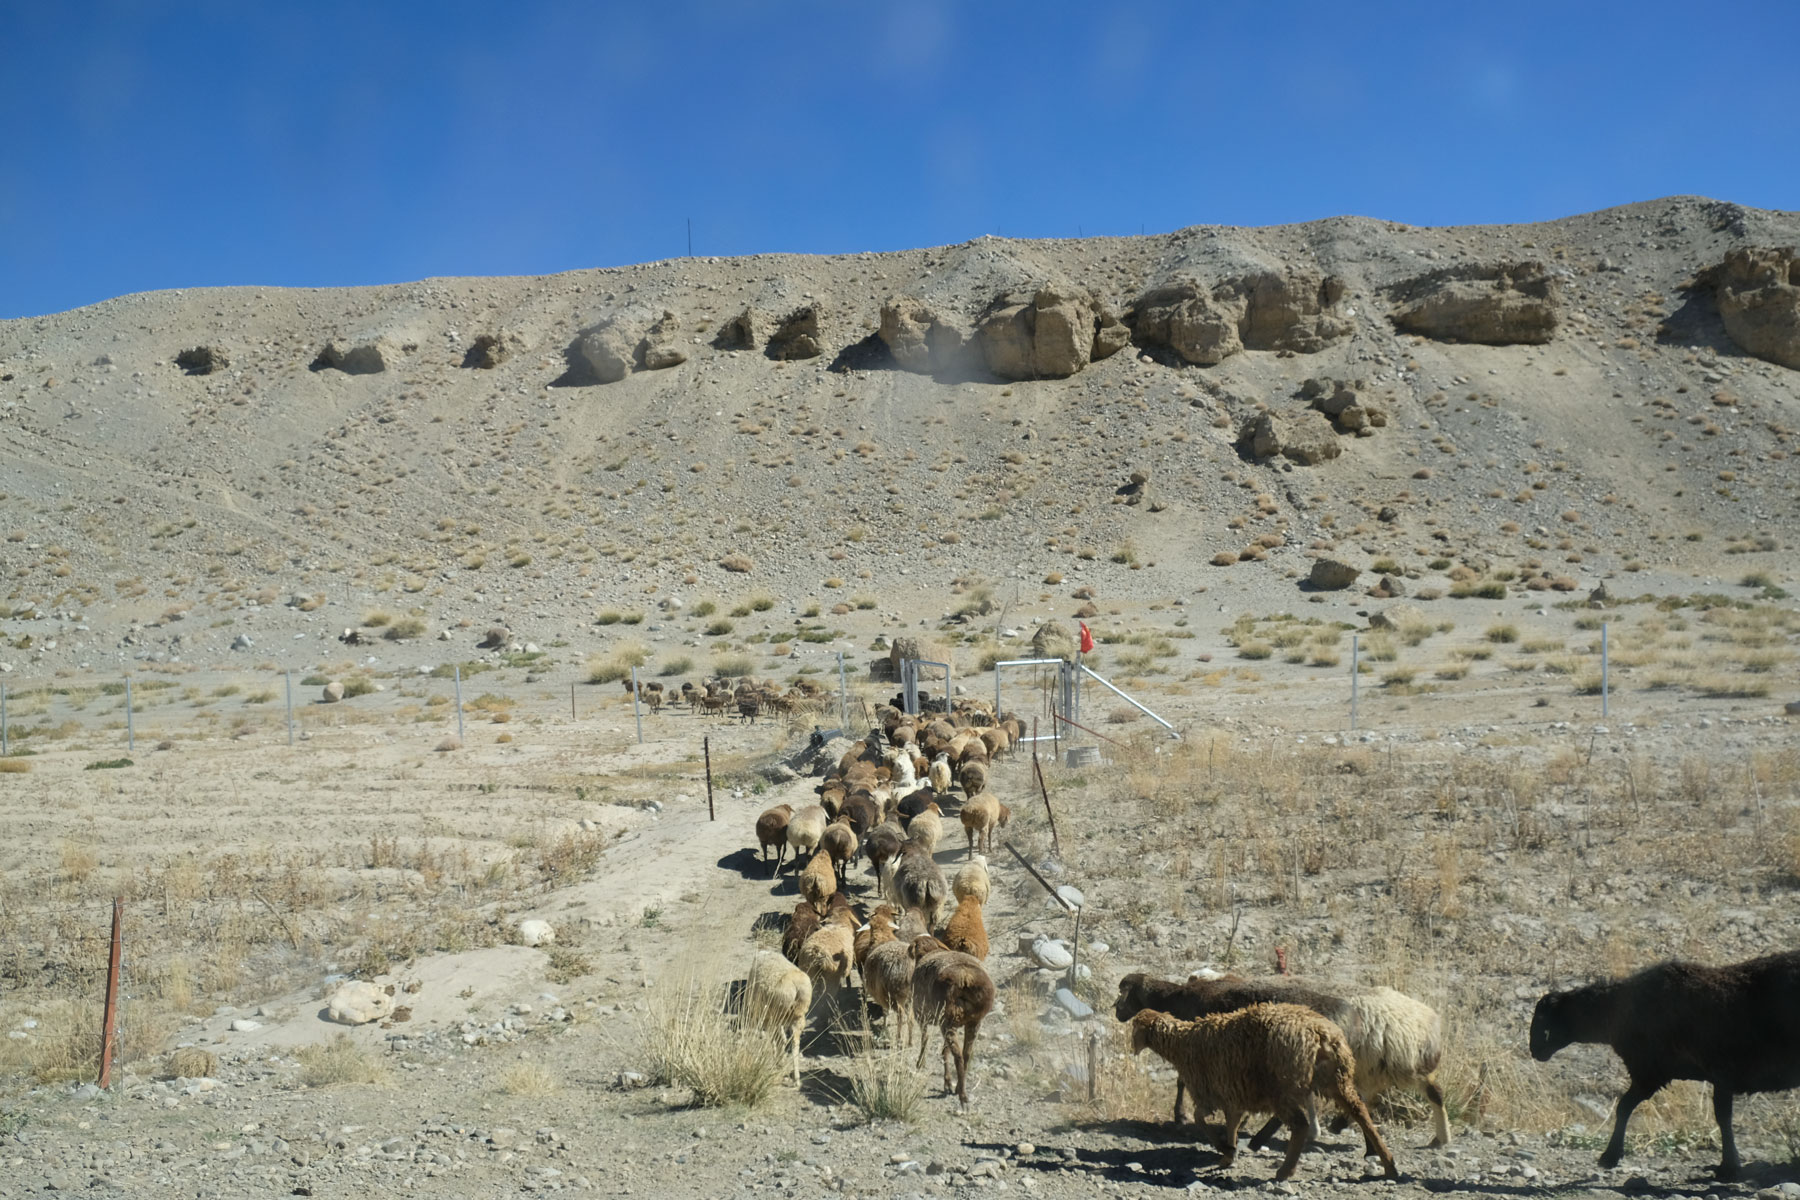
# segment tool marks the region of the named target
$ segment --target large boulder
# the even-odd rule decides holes
[[[1190,363],[1209,366],[1245,349],[1313,354],[1347,337],[1355,326],[1340,305],[1347,291],[1343,280],[1301,268],[1287,271],[1261,271],[1224,279],[1209,287],[1193,279],[1180,279],[1151,290],[1135,305],[1133,325],[1139,340],[1147,344],[1165,346]]]
[[[1360,574],[1360,568],[1337,559],[1321,558],[1314,561],[1308,577],[1308,582],[1312,587],[1323,590],[1342,590],[1352,586]]]
[[[780,321],[768,337],[766,351],[769,358],[780,360],[806,359],[819,356],[824,348],[821,333],[821,313],[818,304],[808,304],[792,312]]]
[[[637,352],[637,365],[646,370],[662,370],[687,361],[687,354],[676,342],[681,330],[680,320],[673,311],[664,311],[660,318],[654,323],[641,340]]]
[[[349,374],[371,374],[384,372],[398,355],[398,349],[385,339],[375,339],[369,341],[353,343],[334,340],[327,343],[310,366],[315,371],[334,369]]]
[[[1413,604],[1397,604],[1375,613],[1368,620],[1372,629],[1394,631],[1406,626],[1414,626],[1425,623],[1428,619],[1422,609]]]
[[[715,338],[714,345],[722,350],[754,349],[763,344],[767,335],[765,316],[753,307],[746,307],[740,314],[726,321]]]
[[[981,317],[976,328],[976,340],[989,371],[1002,379],[1066,378],[1123,347],[1127,342],[1121,322],[1086,290],[1053,281],[1031,291],[1014,291],[998,297]]]
[[[1731,251],[1714,273],[1716,301],[1728,335],[1740,348],[1757,357],[1792,369],[1800,369],[1800,252],[1792,248],[1742,248]]]
[[[326,1000],[326,1016],[328,1020],[345,1025],[360,1025],[390,1017],[394,1010],[394,998],[389,990],[372,983],[361,981],[346,981],[338,986]]]
[[[175,365],[190,375],[206,375],[228,368],[230,359],[222,347],[210,345],[203,345],[181,351],[175,358]]]
[[[483,333],[474,339],[465,353],[462,366],[468,369],[495,369],[509,357],[509,348],[503,336],[491,333]]]
[[[597,381],[604,384],[620,381],[630,374],[635,364],[637,345],[641,336],[633,332],[623,318],[612,317],[580,335],[573,345],[574,354],[587,364]]]
[[[1308,411],[1286,419],[1268,411],[1249,419],[1240,429],[1239,442],[1257,459],[1267,459],[1279,454],[1301,465],[1316,465],[1337,457],[1342,453],[1342,445],[1329,419],[1322,414]]]
[[[879,335],[897,364],[906,370],[927,374],[958,368],[967,365],[970,332],[959,318],[912,297],[895,296],[882,305]]]
[[[1541,261],[1524,261],[1463,265],[1418,276],[1392,289],[1396,305],[1391,318],[1397,329],[1439,340],[1487,344],[1540,344],[1550,342],[1559,320],[1560,287]]]

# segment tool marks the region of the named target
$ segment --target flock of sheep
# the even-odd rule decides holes
[[[987,788],[989,763],[1013,749],[1023,730],[1017,718],[962,700],[951,713],[912,717],[889,705],[877,710],[883,725],[841,758],[819,786],[818,804],[769,808],[756,821],[759,862],[770,862],[773,877],[791,860],[800,897],[787,924],[780,953],[761,951],[751,964],[745,995],[748,1020],[791,1041],[795,1083],[800,1081],[801,1038],[816,996],[828,996],[836,1008],[854,969],[861,977],[865,1000],[880,1009],[889,1039],[905,1046],[917,1027],[922,1067],[933,1024],[941,1031],[945,1089],[967,1107],[967,1076],[977,1032],[995,1001],[983,912],[990,886],[984,851],[1011,813]],[[1120,981],[1114,1016],[1128,1025],[1131,1052],[1154,1051],[1177,1070],[1174,1123],[1182,1124],[1184,1094],[1192,1098],[1195,1119],[1217,1109],[1225,1116],[1215,1142],[1225,1168],[1234,1161],[1239,1126],[1246,1113],[1273,1114],[1250,1141],[1259,1150],[1283,1123],[1289,1132],[1278,1180],[1288,1179],[1317,1131],[1317,1097],[1324,1097],[1362,1131],[1366,1150],[1392,1179],[1399,1170],[1367,1107],[1395,1087],[1423,1093],[1433,1112],[1433,1147],[1450,1141],[1444,1092],[1436,1077],[1443,1055],[1443,1023],[1432,1008],[1391,988],[1320,989],[1284,975],[1259,980],[1204,970],[1178,982],[1129,973]],[[1665,962],[1630,977],[1543,996],[1530,1027],[1530,1052],[1541,1062],[1574,1041],[1609,1044],[1631,1074],[1601,1164],[1614,1167],[1623,1155],[1625,1126],[1635,1106],[1676,1078],[1711,1082],[1723,1150],[1718,1176],[1734,1178],[1741,1166],[1730,1123],[1733,1095],[1800,1087],[1800,951],[1718,968]],[[967,833],[967,861],[948,882],[934,856],[952,807]],[[864,917],[845,894],[860,855],[879,881],[879,902]]]

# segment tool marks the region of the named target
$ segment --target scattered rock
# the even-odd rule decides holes
[[[477,644],[478,649],[497,649],[507,645],[511,639],[510,633],[506,628],[496,626],[488,629],[481,640]]]
[[[517,929],[517,943],[522,946],[535,947],[553,943],[556,938],[555,931],[549,922],[539,919],[527,919],[519,922]]]
[[[1757,357],[1789,368],[1800,369],[1800,252],[1793,248],[1745,248],[1733,249],[1712,273],[1717,305],[1727,333],[1740,348]]]
[[[1404,282],[1391,290],[1396,305],[1391,318],[1397,329],[1439,340],[1499,345],[1549,343],[1559,321],[1560,290],[1556,280],[1539,261],[1469,264],[1435,271]]]
[[[1342,590],[1353,585],[1360,574],[1360,568],[1336,559],[1322,558],[1314,561],[1308,577],[1308,582],[1312,587],[1323,590]]]
[[[231,361],[222,347],[203,345],[181,351],[175,358],[175,365],[191,376],[204,376],[229,367]]]
[[[348,981],[340,984],[326,1000],[326,1016],[328,1020],[347,1025],[360,1025],[384,1019],[392,1014],[394,1007],[393,997],[387,990],[372,983],[361,981]]]
[[[314,372],[332,369],[353,375],[381,373],[387,371],[391,359],[397,359],[399,350],[385,339],[377,339],[353,344],[328,341],[310,366]]]
[[[1031,955],[1039,966],[1054,970],[1067,970],[1074,962],[1072,952],[1062,940],[1045,937],[1038,937],[1032,942]]]
[[[1424,623],[1427,619],[1425,613],[1415,605],[1403,604],[1391,606],[1369,617],[1369,625],[1373,629],[1394,631],[1404,626]]]
[[[322,692],[322,702],[327,703],[337,703],[344,699],[345,687],[341,681],[333,680],[324,685]]]
[[[1256,458],[1267,459],[1278,454],[1302,465],[1317,465],[1341,455],[1342,445],[1328,418],[1316,412],[1304,412],[1289,420],[1267,411],[1247,420],[1241,428],[1238,441]]]
[[[633,367],[639,338],[626,328],[621,317],[614,317],[581,334],[572,345],[572,356],[586,363],[596,380],[602,384],[620,381],[630,374]]]
[[[1370,589],[1370,595],[1379,598],[1395,598],[1404,596],[1407,591],[1397,576],[1383,574],[1374,587]]]

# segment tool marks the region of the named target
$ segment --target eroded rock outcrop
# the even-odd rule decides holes
[[[897,364],[906,370],[929,374],[968,366],[972,358],[969,343],[971,334],[966,322],[959,317],[913,297],[896,296],[883,303],[878,334]]]
[[[790,313],[778,323],[768,337],[766,353],[771,359],[792,360],[816,357],[823,353],[824,345],[821,333],[821,313],[818,304],[808,304]]]
[[[506,339],[499,334],[485,333],[475,338],[465,353],[461,366],[467,369],[494,369],[501,365],[509,356],[509,349]]]
[[[1471,264],[1428,273],[1398,285],[1392,290],[1396,305],[1391,318],[1397,329],[1438,340],[1498,345],[1548,343],[1553,336],[1560,317],[1560,287],[1541,261]]]
[[[1738,346],[1751,355],[1789,368],[1800,369],[1800,250],[1789,248],[1742,248],[1731,251],[1714,273],[1716,303],[1727,332]]]
[[[1366,385],[1361,379],[1353,382],[1324,378],[1312,378],[1304,382],[1301,392],[1313,408],[1329,418],[1339,432],[1372,437],[1374,429],[1384,427],[1388,420],[1386,410],[1370,401],[1363,393]]]
[[[666,310],[653,319],[647,312],[635,311],[614,314],[580,335],[571,346],[571,357],[585,363],[599,383],[617,382],[636,370],[665,369],[686,361],[687,353],[674,342],[681,328],[677,314]]]
[[[1239,442],[1254,458],[1265,459],[1280,455],[1302,465],[1318,465],[1342,454],[1342,445],[1329,419],[1320,413],[1308,411],[1286,418],[1267,411],[1247,420],[1240,429]]]
[[[187,374],[197,376],[207,375],[227,368],[231,363],[223,347],[204,345],[184,350],[175,357],[175,364]]]
[[[347,374],[371,374],[385,372],[392,361],[397,361],[398,349],[385,339],[375,339],[370,341],[355,343],[340,342],[335,340],[328,342],[311,364],[311,369],[315,371],[334,369]]]
[[[992,303],[976,325],[976,339],[988,370],[1002,379],[1066,378],[1120,350],[1129,341],[1127,328],[1103,304],[1084,289],[1053,281],[1034,290],[1007,292]]]
[[[1342,279],[1305,270],[1258,272],[1223,280],[1209,288],[1194,279],[1177,280],[1146,293],[1135,306],[1133,328],[1142,343],[1168,347],[1187,362],[1210,366],[1245,349],[1313,354],[1350,335],[1354,322],[1340,306],[1346,291]]]

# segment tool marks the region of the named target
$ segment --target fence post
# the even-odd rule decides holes
[[[571,711],[571,721],[577,720],[576,705],[575,684],[572,680],[570,687]]]
[[[1608,635],[1609,623],[1602,622],[1602,686],[1601,690],[1603,719],[1607,718],[1609,706],[1609,670]]]
[[[131,679],[129,675],[125,678],[125,693],[128,739],[128,753],[134,751],[135,742]]]
[[[110,1076],[115,1047],[115,1034],[121,958],[121,934],[123,897],[115,897],[113,905],[111,944],[103,1016],[101,1056],[97,1083],[102,1090],[110,1087]]]
[[[712,774],[710,768],[710,736],[703,738],[703,750],[705,761],[705,773],[707,790],[709,821],[716,820],[716,815],[714,809],[714,795]]]
[[[632,700],[637,731],[637,742],[642,745],[643,741],[641,713],[638,689],[638,668],[634,666],[631,670]]]
[[[1357,731],[1357,707],[1359,678],[1359,635],[1353,632],[1352,645],[1352,668],[1350,716],[1350,731]]]
[[[9,754],[8,737],[7,708],[7,690],[4,683],[0,683],[0,757]]]
[[[847,681],[843,651],[837,652],[838,670],[840,681],[840,728],[848,729]]]
[[[459,742],[464,741],[464,721],[462,697],[460,682],[460,664],[454,664],[455,693],[458,735]]]
[[[292,686],[292,673],[290,669],[284,672],[287,739],[290,748],[294,743],[294,728]]]

